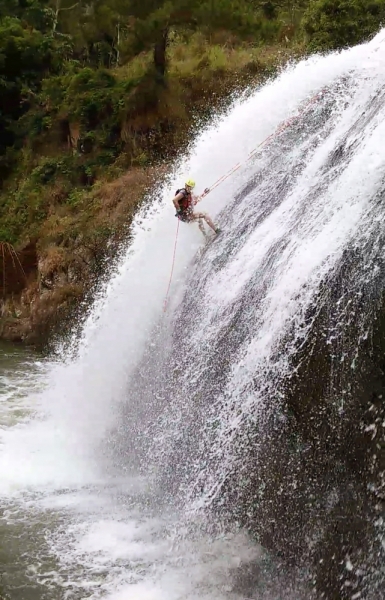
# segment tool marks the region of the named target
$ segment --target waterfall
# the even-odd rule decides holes
[[[100,290],[80,337],[73,340],[73,351],[45,365],[40,392],[30,396],[30,415],[2,432],[0,492],[15,523],[16,516],[56,514],[45,534],[37,580],[69,598],[134,598],[150,600],[321,598],[382,599],[385,579],[383,568],[384,407],[384,241],[385,37],[383,31],[370,43],[326,56],[315,56],[287,67],[273,81],[234,100],[233,107],[203,130],[167,184],[154,192],[133,223],[129,245],[123,249],[120,262]],[[188,174],[194,177],[202,191],[239,162],[243,166],[201,203],[224,231],[206,246],[196,225],[180,224],[168,312],[163,312],[177,228],[171,198]],[[248,160],[250,153],[269,137],[269,141]]]

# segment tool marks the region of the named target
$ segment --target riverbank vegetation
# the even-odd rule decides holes
[[[362,41],[377,31],[385,15],[385,0],[229,0],[97,0],[90,2],[70,0],[0,0],[0,240],[7,251],[0,258],[0,285],[3,298],[1,332],[5,337],[34,338],[37,329],[48,330],[58,307],[73,303],[83,296],[85,283],[98,276],[108,241],[119,240],[147,188],[167,174],[168,166],[186,147],[192,133],[238,89],[262,81],[290,57],[342,47]]]

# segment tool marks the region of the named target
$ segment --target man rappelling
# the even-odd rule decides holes
[[[206,214],[202,212],[194,212],[194,207],[202,198],[204,194],[200,196],[195,196],[191,193],[195,186],[195,182],[190,179],[185,182],[185,187],[177,190],[173,202],[176,209],[176,216],[181,221],[189,223],[196,221],[198,221],[199,228],[206,238],[207,236],[203,223],[203,219],[211,229],[217,234],[221,231],[216,227],[210,217]]]

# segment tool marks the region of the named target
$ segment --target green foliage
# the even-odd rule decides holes
[[[277,9],[276,5],[272,2],[270,1],[266,1],[268,2],[264,2],[261,6],[262,12],[265,18],[269,20],[274,20],[277,16]]]
[[[135,0],[131,2],[116,0],[116,9],[119,14],[119,23],[127,22],[126,26],[120,28],[122,42],[121,47],[123,57],[130,58],[143,51],[153,48],[154,52],[154,67],[158,75],[164,77],[167,67],[167,48],[170,37],[177,32],[188,37],[193,31],[200,30],[208,36],[217,31],[236,31],[237,36],[241,38],[252,38],[260,26],[261,19],[251,3],[246,0],[187,0],[166,0],[162,2],[158,0],[144,0],[139,3]]]
[[[74,208],[78,207],[81,203],[83,198],[83,191],[82,189],[78,189],[74,188],[69,194],[67,200],[67,204],[72,207]]]
[[[313,0],[309,5],[303,19],[303,28],[307,36],[310,50],[320,50],[337,49],[362,42],[379,29],[381,24],[385,17],[385,0]]]
[[[19,19],[5,15],[0,21],[0,157],[4,157],[8,147],[14,144],[17,139],[14,124],[29,108],[31,100],[38,91],[42,80],[51,67],[53,50],[52,41],[44,37],[40,32],[23,27]],[[4,175],[6,171],[3,160],[3,166],[0,162],[0,175]]]
[[[31,178],[37,182],[35,183],[46,184],[53,179],[57,172],[58,168],[61,164],[56,162],[58,161],[48,159],[41,164],[32,171]]]

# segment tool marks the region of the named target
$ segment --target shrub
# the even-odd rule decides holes
[[[303,17],[302,26],[307,37],[310,50],[320,51],[341,48],[359,43],[365,40],[378,30],[385,17],[385,0],[316,0],[311,2]]]

